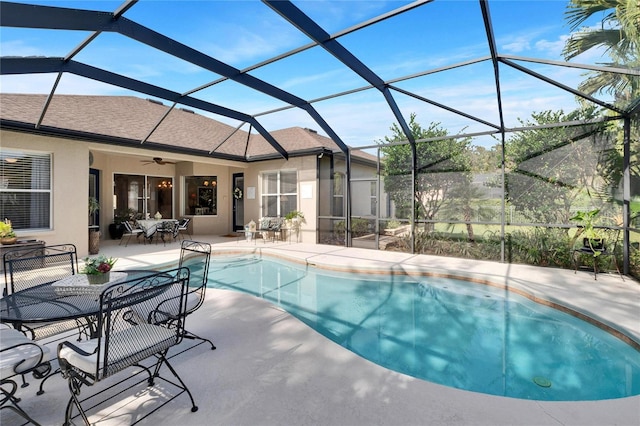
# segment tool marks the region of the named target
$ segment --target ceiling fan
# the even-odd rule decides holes
[[[155,157],[151,160],[142,160],[140,161],[144,163],[144,165],[153,164],[163,165],[170,164],[176,164],[175,162],[165,161],[161,158],[159,157]]]

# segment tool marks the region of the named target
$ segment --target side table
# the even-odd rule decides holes
[[[238,243],[241,237],[241,236],[248,241],[253,240],[254,244],[256,244],[256,232],[248,231],[247,231],[243,229],[235,231],[237,238],[237,243]],[[247,238],[247,233],[251,234]]]

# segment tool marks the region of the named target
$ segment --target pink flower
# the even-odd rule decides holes
[[[101,263],[97,268],[98,271],[102,273],[106,273],[110,271],[111,270],[111,266],[107,263]]]

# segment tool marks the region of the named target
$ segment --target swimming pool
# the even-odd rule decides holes
[[[283,308],[325,336],[363,357],[387,368],[425,380],[462,389],[496,395],[535,400],[568,401],[614,399],[640,394],[640,353],[612,335],[575,317],[498,288],[448,278],[368,275],[335,273],[298,264],[246,255],[238,256],[213,256],[210,268],[209,286],[240,291],[263,298]]]

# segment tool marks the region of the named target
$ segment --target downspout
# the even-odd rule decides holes
[[[352,231],[351,227],[352,223],[351,216],[352,207],[351,190],[351,150],[347,147],[345,158],[346,162],[346,198],[347,196],[345,225],[346,229],[346,247],[352,247]]]
[[[631,190],[630,167],[631,124],[631,119],[629,115],[624,117],[623,129],[624,127],[623,148],[623,275],[629,275],[630,263],[630,208]]]
[[[377,180],[376,185],[376,209],[375,232],[375,238],[376,250],[380,250],[380,233],[381,199],[382,192],[381,187],[381,180],[380,175],[381,171],[380,162],[380,148],[377,149],[376,176]]]
[[[417,168],[417,150],[415,141],[410,143],[412,155],[412,169],[411,173],[412,179],[411,178],[412,186],[411,190],[412,195],[411,212],[411,253],[415,255],[415,248],[416,226],[416,195],[415,197],[417,186],[417,176],[416,172]]]

